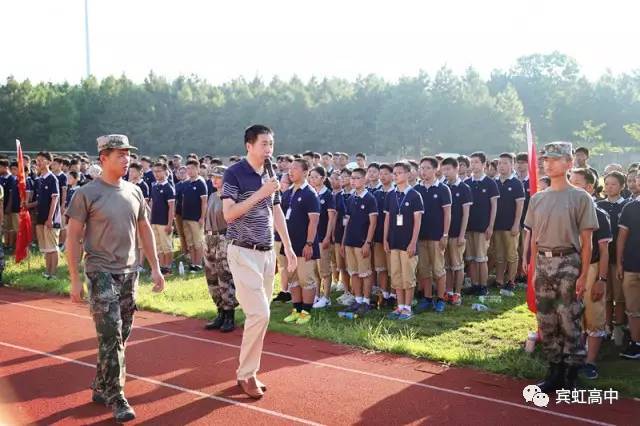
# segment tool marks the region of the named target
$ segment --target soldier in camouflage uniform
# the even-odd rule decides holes
[[[218,314],[214,320],[206,324],[205,329],[218,329],[223,332],[233,331],[235,327],[234,312],[238,303],[235,296],[235,288],[227,260],[227,249],[228,241],[225,236],[227,225],[223,217],[222,202],[219,195],[222,190],[223,182],[223,177],[226,167],[222,166],[216,166],[211,169],[210,176],[213,180],[213,184],[216,191],[210,196],[205,221],[205,274],[209,292],[217,308]]]
[[[531,199],[524,225],[532,231],[531,252],[535,258],[535,290],[537,309],[537,321],[542,340],[543,351],[549,362],[547,377],[538,385],[545,394],[564,387],[575,388],[579,369],[583,364],[586,354],[581,338],[583,331],[582,327],[583,305],[581,300],[584,292],[591,258],[592,234],[598,227],[595,207],[590,195],[585,191],[570,185],[567,176],[573,160],[571,143],[566,142],[555,142],[546,145],[542,154],[545,172],[551,179],[551,186],[544,191],[536,193]]]
[[[152,230],[148,220],[146,207],[142,192],[138,186],[120,179],[126,174],[130,159],[129,150],[133,149],[125,135],[110,135],[98,138],[98,150],[104,173],[76,191],[66,212],[68,219],[67,256],[71,285],[71,301],[81,303],[84,290],[78,271],[81,252],[80,240],[84,241],[85,263],[84,269],[88,280],[89,301],[90,309],[95,325],[98,342],[98,355],[96,376],[91,387],[93,401],[111,407],[116,422],[125,422],[135,418],[135,413],[124,396],[124,389],[126,373],[125,346],[131,332],[134,313],[136,309],[135,298],[138,276],[138,249],[135,235],[139,235],[141,247],[151,266],[155,292],[160,292],[164,287],[164,279],[160,271]]]

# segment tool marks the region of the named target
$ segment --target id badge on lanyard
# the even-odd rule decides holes
[[[400,213],[396,215],[396,226],[401,227],[403,226],[403,215]]]
[[[290,219],[292,210],[291,207],[289,207],[286,212],[285,217],[286,220],[289,220]]]

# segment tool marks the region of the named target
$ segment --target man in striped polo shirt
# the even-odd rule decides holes
[[[245,130],[246,158],[230,166],[224,174],[222,194],[224,219],[228,222],[227,235],[229,242],[227,254],[228,262],[236,288],[236,296],[246,317],[237,373],[238,384],[246,394],[253,398],[258,399],[262,397],[266,388],[255,376],[259,368],[264,336],[269,322],[270,312],[269,307],[273,288],[275,271],[274,228],[279,233],[287,260],[289,273],[297,269],[297,259],[291,245],[284,214],[280,205],[279,184],[268,160],[272,154],[274,142],[272,129],[262,125],[253,125]]]

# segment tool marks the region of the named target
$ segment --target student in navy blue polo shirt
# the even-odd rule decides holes
[[[309,172],[309,182],[317,194],[320,204],[320,213],[317,232],[320,245],[320,257],[317,262],[323,293],[313,305],[313,308],[320,309],[331,305],[331,301],[330,297],[331,293],[332,277],[331,261],[332,243],[332,237],[336,219],[336,210],[335,199],[330,188],[326,185],[326,171],[323,166],[318,166]]]
[[[617,171],[613,171],[606,175],[604,181],[606,198],[596,203],[597,205],[608,213],[610,218],[613,239],[609,247],[609,268],[606,295],[607,302],[606,313],[607,328],[609,332],[614,331],[614,321],[615,323],[615,334],[623,333],[622,327],[625,322],[625,304],[624,295],[622,287],[622,281],[618,279],[615,269],[616,267],[616,248],[618,233],[618,220],[625,205],[630,201],[621,196],[621,192],[624,187],[626,180],[625,175]]]
[[[151,200],[151,223],[155,238],[156,245],[161,267],[161,272],[165,275],[170,275],[173,260],[172,249],[172,238],[173,220],[175,216],[175,192],[173,187],[169,184],[167,179],[168,169],[165,163],[158,162],[154,166],[154,173],[156,180],[152,185],[150,198]]]
[[[389,319],[409,320],[412,315],[411,309],[416,283],[416,268],[418,263],[417,252],[417,245],[424,208],[421,195],[407,184],[412,169],[408,162],[399,162],[394,164],[394,175],[396,182],[396,188],[390,191],[385,200],[384,210],[385,216],[383,236],[385,252],[389,253],[390,258],[391,282],[396,294],[398,305],[394,311],[388,315]]]
[[[485,175],[486,155],[482,152],[476,152],[470,155],[470,167],[473,175],[464,182],[472,189],[473,204],[471,208],[467,234],[466,260],[470,261],[469,268],[469,273],[472,284],[468,294],[477,295],[488,295],[487,282],[488,278],[487,253],[493,232],[497,210],[497,201],[500,196],[498,186],[494,180]]]
[[[380,169],[380,165],[376,162],[371,162],[367,167],[367,172],[366,176],[367,182],[367,189],[373,193],[381,188],[382,184],[379,177]]]
[[[154,173],[152,167],[152,162],[150,158],[146,156],[142,156],[140,162],[142,169],[143,179],[149,188],[150,189],[153,182],[155,182],[155,178]]]
[[[371,309],[370,300],[373,281],[371,263],[370,258],[378,212],[375,197],[366,189],[365,182],[366,171],[362,168],[356,168],[352,171],[351,180],[351,185],[354,191],[347,201],[347,210],[346,214],[347,220],[343,237],[341,252],[346,257],[347,269],[351,277],[351,283],[355,301],[349,306],[348,311],[364,315]]]
[[[168,176],[168,182],[174,189],[176,198],[175,213],[175,230],[178,236],[180,243],[181,254],[186,257],[189,253],[188,246],[185,235],[182,214],[183,203],[182,200],[184,182],[186,178],[186,166],[181,166],[175,173],[169,169]]]
[[[373,266],[377,277],[376,282],[381,290],[378,296],[378,303],[379,307],[393,307],[394,301],[388,285],[388,280],[390,265],[390,255],[384,250],[384,229],[385,215],[384,210],[386,203],[386,198],[394,188],[393,181],[394,177],[393,168],[390,164],[383,163],[378,167],[380,168],[379,175],[381,187],[373,193],[378,207],[378,214],[376,228],[374,235]]]
[[[446,251],[445,252],[445,266],[447,270],[447,281],[448,301],[454,305],[461,305],[462,302],[461,295],[462,286],[464,281],[464,254],[466,243],[466,232],[469,216],[470,208],[473,203],[471,189],[460,178],[459,164],[456,159],[450,157],[443,160],[441,164],[442,173],[445,178],[445,183],[450,189],[452,201],[451,212],[451,221],[449,229],[449,237]]]
[[[53,159],[51,153],[43,151],[38,153],[36,157],[37,166],[40,176],[40,182],[38,188],[38,196],[36,230],[40,251],[45,255],[46,269],[44,276],[49,279],[55,278],[58,264],[58,248],[60,225],[60,193],[58,180],[49,169],[49,165]]]
[[[285,323],[307,324],[311,318],[311,310],[320,280],[317,261],[320,257],[320,250],[318,236],[319,221],[321,208],[320,201],[316,192],[307,182],[310,165],[306,159],[295,159],[289,171],[289,176],[293,185],[288,189],[290,202],[285,212],[285,217],[292,247],[297,257],[297,267],[290,277],[289,282],[289,289],[294,307],[290,315],[283,319]]]
[[[63,163],[63,159],[59,157],[55,157],[51,165],[51,170],[58,180],[60,192],[60,202],[65,202],[68,189],[67,176],[63,173],[62,169]],[[59,240],[59,246],[62,248],[64,245],[66,237],[66,233],[63,220],[61,215],[60,235]]]
[[[66,223],[68,219],[66,215],[66,212],[73,196],[79,187],[78,183],[79,181],[79,176],[78,172],[73,171],[69,171],[68,174],[67,180],[69,187],[66,195],[66,199],[64,200],[62,220]]]
[[[273,153],[274,141],[273,131],[264,125],[253,125],[245,130],[244,144],[247,151],[246,157],[228,168],[225,173],[222,194],[224,219],[228,224],[227,237],[230,241],[228,247],[227,258],[234,280],[237,298],[246,316],[239,359],[240,363],[237,373],[238,384],[244,392],[252,398],[257,399],[262,397],[266,388],[256,377],[260,364],[263,341],[269,321],[269,304],[273,289],[275,270],[275,254],[273,250],[274,227],[280,235],[289,273],[295,272],[297,265],[297,257],[292,248],[283,211],[280,206],[279,184],[267,161]]]
[[[274,233],[274,251],[276,255],[277,263],[277,271],[280,276],[280,291],[273,301],[286,302],[291,301],[291,295],[289,291],[289,273],[287,269],[287,259],[282,250],[282,242],[277,230]],[[291,185],[291,181],[287,172],[279,176],[280,190],[282,192],[281,201],[281,207],[283,211],[287,210],[290,204],[290,199],[291,191],[288,191]]]
[[[496,284],[501,287],[501,294],[511,296],[515,290],[515,280],[518,268],[518,246],[521,222],[525,198],[524,188],[514,171],[514,153],[501,153],[498,159],[498,176],[495,181],[498,186],[500,195],[497,204],[496,216],[494,226],[494,238],[496,261]]]
[[[619,221],[619,231],[617,245],[617,275],[623,282],[626,311],[631,339],[627,348],[620,355],[627,359],[640,360],[640,249],[640,200],[636,199],[628,203],[623,209]]]
[[[202,270],[204,231],[204,222],[206,214],[208,196],[206,183],[199,175],[199,164],[197,160],[192,159],[187,161],[186,170],[188,179],[183,181],[181,193],[182,195],[182,218],[184,235],[191,261],[190,268],[190,272],[197,272]]]
[[[342,277],[342,286],[338,285],[338,289],[344,293],[336,299],[339,303],[348,307],[356,300],[351,291],[351,277],[347,270],[346,260],[341,251],[341,247],[345,228],[347,221],[346,213],[347,207],[347,201],[351,193],[351,171],[345,168],[341,171],[337,169],[333,173],[338,177],[333,179],[338,182],[337,186],[338,190],[334,192],[334,196],[336,203],[336,224],[334,232],[334,249],[336,268],[338,275]]]
[[[17,181],[14,175],[9,172],[9,160],[5,159],[0,159],[0,185],[2,185],[4,196],[3,206],[4,216],[3,223],[5,247],[8,249],[15,247],[16,234],[18,226],[17,225],[12,214],[13,207],[11,202],[15,202],[16,197],[17,191]]]
[[[418,258],[417,277],[423,296],[416,307],[416,312],[420,312],[435,308],[435,312],[442,313],[445,308],[446,279],[445,260],[445,249],[448,244],[448,239],[451,217],[451,193],[447,185],[440,183],[436,180],[436,171],[439,163],[435,157],[425,157],[421,159],[419,169],[422,182],[414,187],[422,197],[425,214],[425,219],[421,224],[418,246]],[[437,300],[433,302],[433,292],[432,279],[437,285]]]
[[[525,232],[524,227],[524,217],[525,219],[531,195],[530,192],[528,159],[528,153],[524,152],[521,152],[516,155],[516,175],[523,185],[525,196],[523,210],[521,218],[520,231],[518,250],[518,255],[521,260],[523,256]],[[518,271],[516,281],[521,282],[526,282],[526,277],[521,266],[521,262],[518,262]]]
[[[138,163],[131,163],[129,167],[128,176],[128,181],[137,185],[141,189],[145,202],[149,203],[150,191],[149,187],[146,182],[143,178],[142,171],[142,166]]]

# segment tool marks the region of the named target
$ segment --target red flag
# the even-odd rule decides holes
[[[531,123],[527,121],[526,126],[526,134],[528,149],[529,187],[531,197],[537,192],[538,181],[537,172],[538,169],[536,147],[533,133]],[[530,254],[529,261],[527,279],[527,304],[530,311],[536,313],[537,309],[536,308],[534,283],[535,267],[535,254],[531,252],[531,242],[528,250]]]
[[[26,207],[27,198],[26,183],[26,179],[23,155],[21,145],[19,140],[16,140],[18,169],[18,188],[21,205],[19,215],[19,226],[16,241],[16,246],[15,255],[16,263],[18,263],[27,257],[28,253],[28,247],[32,240],[32,224],[29,212]]]

